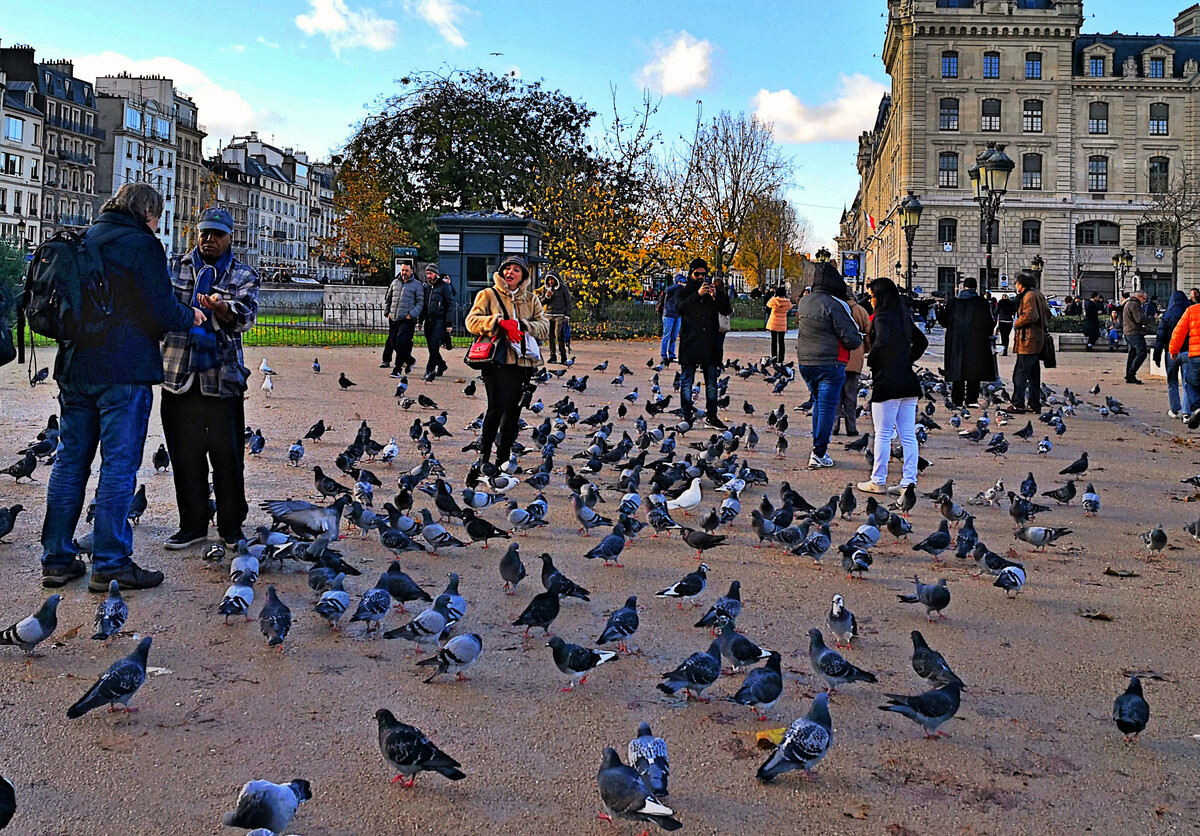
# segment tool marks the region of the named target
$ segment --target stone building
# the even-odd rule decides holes
[[[26,81],[8,81],[6,73],[0,68],[0,238],[27,250],[41,240],[41,209],[44,123],[41,111],[34,106],[34,83]]]
[[[257,204],[250,209],[257,214],[256,222],[248,226],[248,247],[257,254],[257,266],[264,280],[281,279],[291,275],[308,275],[308,238],[310,198],[307,157],[303,152],[295,153],[290,149],[281,149],[261,140],[255,131],[246,136],[234,138],[221,152],[221,162],[232,165],[255,176],[259,184]]]
[[[180,253],[190,250],[197,242],[194,231],[204,209],[215,202],[217,187],[215,179],[209,178],[207,169],[203,166],[202,143],[207,134],[205,128],[198,120],[198,109],[190,97],[175,91],[174,96],[176,138],[175,143],[175,212],[172,228],[173,252]]]
[[[234,218],[234,226],[231,246],[236,258],[246,264],[254,267],[258,266],[258,207],[261,190],[257,166],[253,164],[251,171],[216,158],[205,162],[206,177],[215,178],[216,188],[216,204],[227,209]],[[250,235],[252,227],[256,234]]]
[[[860,136],[857,162],[861,188],[843,216],[838,245],[843,252],[861,251],[864,276],[897,276],[906,259],[905,237],[897,213],[901,198],[913,191],[925,207],[913,242],[914,286],[951,293],[962,275],[976,276],[985,284],[984,228],[967,173],[990,141],[1002,145],[1015,164],[993,231],[993,289],[1031,264],[1036,255],[1044,260],[1043,283],[1049,293],[1064,296],[1100,291],[1108,298],[1139,283],[1161,297],[1171,289],[1171,249],[1157,229],[1142,222],[1155,194],[1171,187],[1183,167],[1195,167],[1200,125],[1191,115],[1200,105],[1200,4],[1177,16],[1174,36],[1084,34],[1082,0],[888,0],[888,25],[882,56],[893,87],[883,98],[874,127]],[[1187,288],[1196,282],[1200,249],[1182,251],[1178,283]],[[1133,269],[1115,269],[1112,258],[1124,249],[1133,256]]]

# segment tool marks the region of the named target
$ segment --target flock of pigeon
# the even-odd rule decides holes
[[[262,501],[263,520],[249,540],[203,549],[205,568],[228,568],[229,586],[211,610],[217,619],[257,619],[268,648],[283,652],[295,619],[314,618],[336,632],[361,622],[363,636],[410,641],[432,680],[451,673],[460,681],[484,653],[485,636],[462,630],[469,607],[454,571],[440,594],[426,590],[403,570],[400,558],[430,567],[437,555],[502,542],[496,579],[511,596],[529,587],[520,536],[549,524],[552,501],[569,505],[580,535],[603,534],[570,556],[572,574],[592,560],[619,569],[638,538],[678,539],[702,561],[711,550],[730,547],[777,548],[820,567],[836,554],[848,579],[862,578],[891,560],[875,553],[884,535],[907,543],[914,533],[913,511],[926,502],[942,519],[911,550],[952,566],[969,560],[1007,596],[1018,596],[1030,571],[1011,547],[1002,554],[986,545],[976,526],[982,513],[1007,506],[1016,538],[1040,550],[1071,534],[1070,527],[1035,524],[1044,514],[1064,515],[1078,496],[1084,515],[1100,514],[1101,496],[1092,481],[1079,489],[1091,466],[1086,452],[1060,471],[1065,483],[1040,492],[1031,472],[1010,491],[1002,479],[973,497],[956,496],[953,478],[927,493],[910,486],[889,496],[857,495],[854,482],[815,505],[745,456],[760,445],[753,403],[742,401],[743,422],[692,426],[671,406],[679,378],[651,360],[645,397],[635,385],[616,402],[587,408],[575,399],[587,391],[589,376],[542,369],[535,380],[545,393],[558,383],[569,391],[553,403],[532,402],[511,459],[500,467],[477,462],[458,481],[441,465],[435,445],[474,438],[483,416],[459,428],[428,394],[409,399],[405,377],[394,392],[401,410],[420,406],[430,417],[415,419],[403,444],[393,437],[382,443],[364,419],[346,448],[311,467],[313,502],[289,497]],[[541,588],[511,625],[545,634],[548,662],[563,676],[567,693],[625,652],[640,629],[639,594],[698,607],[711,570],[704,561],[666,589],[635,590],[595,629],[595,642],[575,643],[551,632],[562,608],[592,595],[545,551],[537,556]],[[743,607],[740,581],[734,579],[694,626],[711,631],[709,643],[660,675],[659,692],[706,703],[705,693],[724,677],[743,676],[726,698],[764,719],[784,693],[782,654],[737,631]],[[808,629],[811,674],[825,685],[756,772],[766,784],[795,769],[810,779],[835,742],[829,699],[841,687],[879,680],[843,655],[859,644],[859,622],[841,594],[832,597],[825,624]],[[1058,393],[1045,386],[1044,438],[1034,448],[1034,421],[1006,436],[1005,392],[987,387],[982,404],[953,407],[940,376],[924,371],[919,442],[947,426],[967,445],[984,445],[999,461],[1019,443],[1046,457],[1084,402],[1068,389]],[[626,747],[625,762],[613,746],[602,746],[596,786],[607,816],[676,830],[684,826],[666,804],[670,769],[667,744],[643,721]],[[880,709],[910,719],[932,740],[958,711],[966,685],[943,656],[913,629],[911,666],[928,687],[917,694],[882,693]],[[444,752],[421,731],[382,707],[376,713],[380,754],[408,788],[420,772],[435,772],[455,782],[469,777],[470,751]],[[278,784],[259,779],[246,784],[224,824],[263,834],[282,833],[312,791],[308,780]],[[144,682],[152,639],[146,635],[129,655],[115,661],[65,713],[75,719],[100,706],[126,708]],[[16,645],[28,655],[56,633],[60,595],[51,595],[37,612],[0,631],[0,645]],[[720,406],[728,411],[730,380],[762,379],[776,396],[798,380],[793,365],[730,360],[720,381]],[[918,573],[896,604],[917,604],[930,620],[944,620],[953,595],[945,577],[923,582]],[[1113,720],[1130,741],[1146,727],[1150,713],[1137,676],[1114,703]],[[132,617],[115,581],[96,610],[94,639],[112,643]],[[59,443],[55,417],[4,473],[30,479],[39,463],[51,464]],[[305,568],[311,601],[267,583],[261,607],[254,609],[259,579],[291,564]],[[299,468],[329,446],[323,419],[289,445],[286,464]],[[353,588],[362,571],[353,564],[370,536],[395,558],[387,570]],[[766,414],[764,432],[775,436],[776,458],[786,459],[790,413],[782,402]],[[15,810],[12,785],[0,782],[0,829]],[[1159,525],[1143,536],[1148,550],[1162,556],[1167,536]],[[246,427],[245,441],[251,455],[261,455],[268,443],[261,431]],[[0,508],[0,538],[11,532],[22,505]],[[416,602],[427,606],[388,630],[387,620]],[[368,466],[399,474],[392,494]],[[872,459],[869,435],[843,446]],[[635,372],[622,364],[611,385],[623,390]],[[276,375],[264,359],[260,367],[268,397]],[[1109,397],[1099,409],[1105,417],[1127,411]],[[853,532],[840,544],[831,529],[850,520]],[[162,446],[152,457],[156,472],[170,468]],[[136,521],[147,508],[143,484],[132,517]],[[811,399],[791,411],[808,413]],[[341,373],[340,388],[355,385]],[[1200,540],[1200,522],[1188,529]],[[463,393],[476,396],[473,379]]]

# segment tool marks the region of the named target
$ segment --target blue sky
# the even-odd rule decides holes
[[[74,58],[77,74],[87,77],[122,71],[165,74],[200,104],[200,119],[210,130],[209,146],[254,128],[278,144],[303,149],[319,159],[341,145],[372,102],[394,90],[394,79],[415,69],[481,68],[539,79],[604,113],[611,108],[611,86],[625,111],[636,105],[647,86],[662,97],[655,125],[668,143],[691,131],[699,100],[707,114],[723,110],[757,112],[771,119],[785,152],[797,162],[791,199],[813,225],[812,249],[835,236],[842,206],[853,198],[857,182],[854,160],[857,134],[869,127],[887,79],[878,56],[884,35],[886,3],[882,0],[701,2],[612,0],[585,3],[550,0],[208,0],[204,3],[116,2],[109,0],[5,0],[0,32],[2,44],[27,43],[37,48],[39,58]],[[1172,19],[1189,2],[1133,4],[1110,0],[1085,0],[1085,31],[1173,32]]]

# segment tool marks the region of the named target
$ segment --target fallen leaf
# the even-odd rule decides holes
[[[71,640],[76,638],[79,634],[84,625],[80,624],[68,630],[60,636],[61,640]]]
[[[1104,574],[1107,575],[1122,578],[1140,577],[1139,573],[1130,570],[1118,569],[1108,567],[1104,570]]]
[[[768,749],[772,749],[777,747],[781,744],[787,728],[778,728],[757,732],[755,735],[756,744],[759,748]]]
[[[870,806],[865,802],[859,802],[857,803],[852,803],[846,806],[843,811],[843,815],[851,818],[863,820],[867,819],[867,814]]]
[[[1077,609],[1076,614],[1081,617],[1093,620],[1102,621],[1113,621],[1113,618],[1105,612],[1088,607],[1081,607]]]

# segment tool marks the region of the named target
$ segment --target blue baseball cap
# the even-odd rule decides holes
[[[218,207],[205,210],[197,227],[199,231],[210,230],[215,230],[232,236],[234,221],[232,215],[228,210]]]

